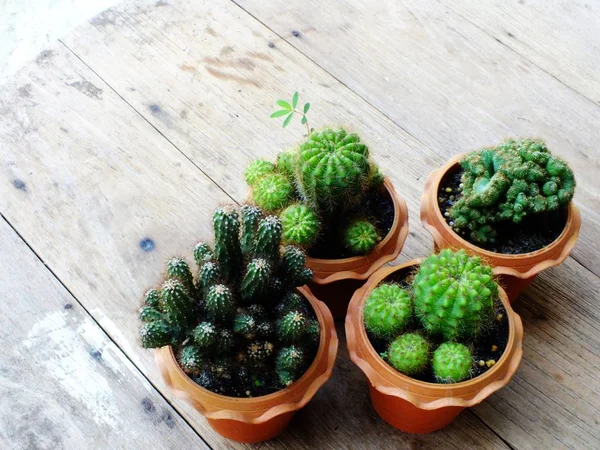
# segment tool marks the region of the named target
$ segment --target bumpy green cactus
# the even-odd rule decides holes
[[[289,206],[282,211],[279,216],[283,227],[283,239],[286,244],[298,245],[305,248],[311,247],[314,243],[320,231],[320,222],[315,212],[309,207],[301,203],[297,203]]]
[[[475,337],[488,325],[498,293],[498,287],[493,277],[492,268],[482,264],[480,257],[469,257],[463,249],[455,252],[449,249],[443,249],[439,254],[431,255],[421,265],[413,281],[415,313],[426,330],[433,334],[438,334],[449,340]]]
[[[281,174],[274,173],[261,177],[256,183],[253,188],[253,198],[258,206],[268,212],[275,212],[285,207],[292,200],[294,191],[292,185],[287,177]]]
[[[305,360],[304,350],[300,347],[292,345],[288,347],[284,347],[280,349],[276,359],[276,370],[279,380],[284,385],[292,384],[289,382],[297,378],[298,372]]]
[[[242,228],[240,240],[241,249],[244,256],[252,253],[256,230],[259,222],[264,216],[264,215],[261,209],[255,206],[248,205],[244,205],[240,208],[241,214],[241,224]]]
[[[180,367],[200,385],[216,393],[233,396],[245,396],[263,395],[279,388],[287,386],[300,376],[306,365],[296,367],[292,360],[295,354],[302,355],[303,362],[315,354],[320,337],[320,326],[308,301],[293,291],[295,286],[306,281],[313,274],[304,265],[306,257],[302,250],[292,246],[281,249],[282,226],[277,216],[264,217],[264,212],[256,207],[246,205],[241,208],[241,222],[237,208],[228,206],[218,209],[213,216],[215,235],[214,253],[207,243],[199,243],[194,249],[194,258],[198,265],[198,275],[195,281],[185,260],[176,257],[168,262],[166,273],[166,280],[161,288],[148,291],[139,315],[142,321],[141,344],[148,349],[172,344]],[[296,353],[288,357],[286,369],[277,370],[277,357],[283,347],[296,349]]]
[[[249,164],[246,170],[245,175],[245,180],[249,186],[253,186],[263,177],[268,174],[274,173],[276,168],[274,164],[270,162],[264,160],[255,160]]]
[[[343,129],[334,130],[330,129],[325,129],[321,131],[311,133],[306,142],[301,145],[298,158],[297,169],[299,188],[309,203],[319,211],[330,213],[345,208],[355,203],[362,193],[369,178],[371,169],[369,158],[369,152],[367,146],[360,142],[359,136],[355,134],[349,134]]]
[[[277,167],[279,172],[283,174],[292,180],[294,179],[295,165],[295,156],[294,152],[290,150],[286,150],[279,153],[277,157]]]
[[[573,197],[576,184],[573,173],[564,161],[552,156],[543,142],[538,140],[525,139],[521,140],[508,140],[494,148],[485,148],[468,154],[461,162],[463,170],[462,182],[463,186],[462,195],[450,211],[453,229],[461,233],[467,233],[474,242],[482,244],[494,242],[497,234],[496,229],[499,223],[506,222],[520,223],[525,217],[557,209],[568,204]]]
[[[424,337],[417,333],[407,333],[401,335],[391,342],[387,352],[387,359],[390,364],[399,371],[409,376],[413,376],[423,372],[429,363],[429,343]]]
[[[373,224],[365,220],[356,220],[347,227],[344,237],[344,243],[352,254],[359,255],[368,253],[376,246],[380,239],[377,230]]]
[[[384,283],[375,288],[371,293],[366,301],[363,313],[365,327],[371,334],[378,338],[387,339],[398,335],[405,327],[409,322],[413,313],[413,307],[411,295],[408,291],[396,284]]]
[[[469,377],[471,371],[473,360],[471,353],[468,347],[462,344],[453,342],[448,342],[440,345],[434,352],[432,365],[434,374],[439,383],[457,383]]]

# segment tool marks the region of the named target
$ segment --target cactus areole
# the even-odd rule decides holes
[[[193,277],[189,264],[182,258],[174,258],[167,262],[164,284],[147,292],[139,315],[143,323],[140,336],[142,346],[148,349],[171,345],[180,366],[191,379],[204,388],[222,395],[237,397],[251,397],[265,395],[289,386],[303,374],[313,361],[320,342],[320,327],[310,303],[296,292],[296,287],[303,285],[312,277],[312,272],[305,267],[306,255],[301,248],[290,245],[282,246],[282,224],[278,217],[271,215],[255,206],[245,205],[239,209],[230,205],[217,209],[213,215],[214,245],[202,242],[195,246],[193,254],[197,267],[197,276]],[[268,164],[258,164],[253,168],[252,175],[270,169]]]

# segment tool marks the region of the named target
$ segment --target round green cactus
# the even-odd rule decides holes
[[[473,362],[473,357],[468,347],[462,344],[453,342],[447,342],[440,345],[434,352],[432,365],[434,374],[438,382],[443,383],[456,383],[467,379],[470,375]]]
[[[277,374],[279,382],[284,388],[289,386],[293,384],[296,379],[296,377],[291,372],[285,371],[277,371]]]
[[[159,309],[149,306],[143,306],[140,310],[139,317],[142,322],[151,322],[163,318],[163,314]]]
[[[260,178],[253,187],[253,198],[257,205],[268,212],[275,212],[287,206],[293,197],[294,190],[290,180],[282,174],[274,173]]]
[[[206,322],[200,322],[192,332],[192,336],[195,343],[198,347],[205,350],[209,350],[215,348],[219,341],[219,331],[213,323],[204,321]]]
[[[315,212],[305,205],[300,203],[296,203],[289,206],[280,213],[279,217],[282,223],[283,229],[283,241],[287,244],[298,245],[305,248],[311,247],[314,243],[320,231],[320,222]]]
[[[194,320],[195,310],[193,302],[187,290],[181,282],[175,279],[168,279],[163,285],[161,291],[161,308],[169,322],[178,327],[184,330]]]
[[[214,252],[216,259],[219,264],[221,271],[226,278],[233,281],[237,278],[243,261],[239,239],[239,233],[240,227],[239,216],[236,207],[226,206],[217,209],[213,215],[213,223],[215,242]]]
[[[260,179],[266,175],[271,174],[275,172],[276,168],[274,164],[268,161],[257,159],[259,160],[255,160],[249,164],[245,172],[245,180],[249,186],[254,186]]]
[[[208,291],[205,301],[204,309],[208,318],[215,321],[223,322],[232,317],[235,311],[233,306],[235,306],[233,294],[227,286],[220,284],[211,287]]]
[[[355,255],[361,255],[369,253],[376,246],[380,239],[380,237],[374,225],[368,221],[364,220],[356,220],[349,225],[346,230],[344,236],[344,243],[351,253]]]
[[[188,344],[182,348],[179,356],[178,360],[182,369],[188,374],[193,375],[198,375],[201,371],[206,362],[201,349],[197,346],[192,344]]]
[[[313,274],[311,270],[305,267],[306,255],[301,249],[295,246],[288,245],[283,249],[281,261],[281,271],[283,275],[283,281],[286,286],[291,287],[301,286],[307,283],[312,279]]]
[[[194,295],[195,291],[194,283],[192,274],[189,266],[187,262],[180,258],[173,258],[168,261],[166,271],[166,279],[170,279],[179,280],[184,286],[188,291],[189,295]]]
[[[305,305],[305,300],[298,294],[294,292],[289,292],[283,299],[275,308],[276,315],[280,318],[290,312],[295,311],[304,311]]]
[[[256,367],[260,367],[264,366],[271,357],[274,351],[274,346],[272,342],[266,341],[253,341],[248,344],[246,351],[247,359],[250,366]]]
[[[284,371],[288,372],[293,373],[303,364],[305,356],[303,351],[300,347],[293,345],[281,348],[278,353],[276,360],[276,371]]]
[[[247,255],[252,252],[256,230],[259,222],[264,216],[264,215],[261,209],[255,206],[249,205],[244,205],[240,208],[241,212],[241,224],[242,228],[240,240],[241,249],[243,254]]]
[[[212,260],[214,257],[214,253],[210,246],[205,242],[198,242],[194,248],[193,253],[195,262],[198,267],[202,266],[206,262]]]
[[[252,339],[256,336],[257,328],[257,322],[255,318],[251,315],[246,313],[238,313],[234,318],[233,331],[247,339]]]
[[[280,253],[280,246],[282,231],[282,226],[280,220],[275,216],[268,216],[260,221],[257,228],[256,235],[253,247],[253,254],[255,258],[262,258],[272,263],[276,263],[279,261]]]
[[[463,249],[455,252],[449,249],[444,249],[437,254],[431,255],[421,265],[414,278],[413,285],[415,313],[428,333],[440,335],[449,340],[464,338],[474,338],[484,329],[488,327],[493,313],[494,302],[498,294],[498,287],[493,277],[492,268],[482,264],[480,257],[469,257]]]
[[[291,179],[295,178],[294,177],[295,167],[295,155],[293,150],[287,150],[279,153],[277,157],[277,167],[279,172]]]
[[[249,262],[240,286],[240,292],[242,299],[247,301],[257,297],[266,293],[270,287],[271,283],[271,274],[272,270],[271,266],[267,260],[260,258],[256,258]]]
[[[509,140],[494,148],[487,148],[469,153],[460,163],[463,169],[462,184],[462,194],[450,211],[453,229],[461,233],[467,233],[474,242],[482,244],[494,242],[497,234],[496,227],[498,223],[507,222],[520,223],[525,217],[557,209],[568,204],[574,195],[575,183],[573,172],[564,161],[552,156],[542,141],[529,139]]]
[[[201,267],[198,274],[197,285],[198,290],[206,292],[213,286],[220,283],[222,276],[220,269],[218,264],[212,261],[206,261]]]
[[[362,192],[370,176],[369,152],[367,146],[361,143],[358,134],[348,134],[342,129],[337,130],[325,129],[321,131],[311,133],[306,142],[300,146],[297,170],[299,189],[310,204],[318,211],[323,211],[330,213],[338,209],[343,209],[348,206],[355,203]]]
[[[302,312],[297,310],[286,313],[281,319],[277,321],[277,335],[282,342],[297,342],[304,336],[308,322],[306,315]]]
[[[398,335],[410,321],[413,313],[413,304],[410,293],[405,289],[396,284],[384,283],[375,288],[368,297],[363,311],[364,323],[367,330],[373,335],[378,338],[387,339]]]
[[[417,333],[407,333],[398,337],[389,345],[387,353],[387,361],[397,370],[409,376],[413,376],[423,372],[429,363],[429,356],[430,350],[428,341],[424,337]]]
[[[164,320],[161,319],[146,323],[142,327],[140,331],[141,344],[143,348],[159,348],[173,343],[174,336],[173,335],[171,326]]]
[[[160,309],[161,301],[161,294],[160,290],[156,289],[151,289],[146,292],[144,299],[144,305],[150,307],[158,309]]]

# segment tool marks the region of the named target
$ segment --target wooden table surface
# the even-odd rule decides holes
[[[97,449],[284,448],[289,449],[600,448],[600,17],[600,4],[588,0],[376,1],[144,0],[125,3],[97,16],[43,51],[0,91],[0,337],[0,449]],[[197,240],[211,236],[210,215],[219,204],[245,199],[244,166],[255,157],[273,158],[276,152],[303,139],[299,123],[282,130],[279,123],[268,118],[276,100],[298,91],[302,101],[311,101],[311,126],[341,125],[359,133],[409,206],[411,231],[398,262],[430,253],[433,242],[418,220],[419,200],[427,174],[456,153],[496,143],[509,136],[539,136],[576,171],[578,188],[575,200],[582,212],[583,224],[578,245],[562,266],[544,272],[515,304],[525,326],[524,359],[512,383],[481,404],[461,414],[448,429],[420,437],[401,433],[382,422],[371,408],[365,377],[348,359],[342,325],[337,324],[341,342],[333,377],[279,438],[253,447],[226,441],[211,430],[202,416],[169,393],[155,365],[152,352],[139,348],[137,311],[144,291],[158,281],[168,256],[190,256]]]

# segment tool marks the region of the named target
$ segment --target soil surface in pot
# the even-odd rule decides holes
[[[356,219],[364,218],[372,222],[375,226],[382,240],[387,236],[391,229],[394,221],[394,206],[392,198],[387,190],[383,187],[377,189],[373,189],[365,194],[364,202],[357,207],[345,212],[337,217],[330,223],[326,225],[318,241],[308,252],[309,256],[314,258],[329,259],[340,259],[355,256],[350,253],[343,243],[343,234],[348,224]]]
[[[185,373],[195,382],[202,387],[218,394],[231,397],[239,397],[243,398],[264,396],[278,391],[284,388],[278,379],[275,369],[275,362],[278,351],[287,345],[274,340],[274,332],[268,337],[257,337],[253,342],[260,346],[270,342],[273,347],[272,355],[261,366],[253,366],[247,362],[246,350],[249,340],[237,336],[234,350],[223,356],[214,356],[205,362],[202,369],[197,373]],[[319,342],[302,346],[305,356],[304,361],[298,370],[298,379],[305,373],[314,361],[319,347]],[[281,317],[274,304],[267,312],[267,320],[274,324]],[[297,309],[305,312],[308,317],[317,320],[314,310],[308,301],[304,299],[306,303]],[[179,358],[181,346],[174,348],[175,354]]]
[[[474,362],[472,367],[470,379],[474,378],[484,373],[492,367],[501,357],[506,348],[509,333],[508,320],[505,308],[498,299],[493,325],[490,329],[471,344],[465,343],[471,350]],[[395,272],[386,277],[382,282],[394,282],[399,284],[404,287],[409,288],[415,268],[408,268]],[[367,333],[371,344],[376,352],[380,355],[388,350],[389,341],[378,339]],[[425,372],[418,376],[412,377],[422,382],[437,383],[430,366]],[[413,322],[409,325],[403,333],[410,332],[422,332],[422,327],[417,319],[413,317]],[[442,339],[428,338],[432,352],[445,341]]]
[[[506,254],[520,254],[532,252],[541,249],[550,244],[559,237],[566,225],[568,214],[568,208],[564,207],[557,211],[527,217],[519,225],[511,222],[504,222],[495,226],[498,233],[496,243],[485,245],[472,241],[467,234],[460,234],[466,240],[479,247],[492,252]],[[452,227],[452,218],[449,211],[455,203],[461,196],[460,188],[462,173],[462,169],[452,173],[448,173],[440,184],[438,195],[438,204],[441,212],[448,224]]]

